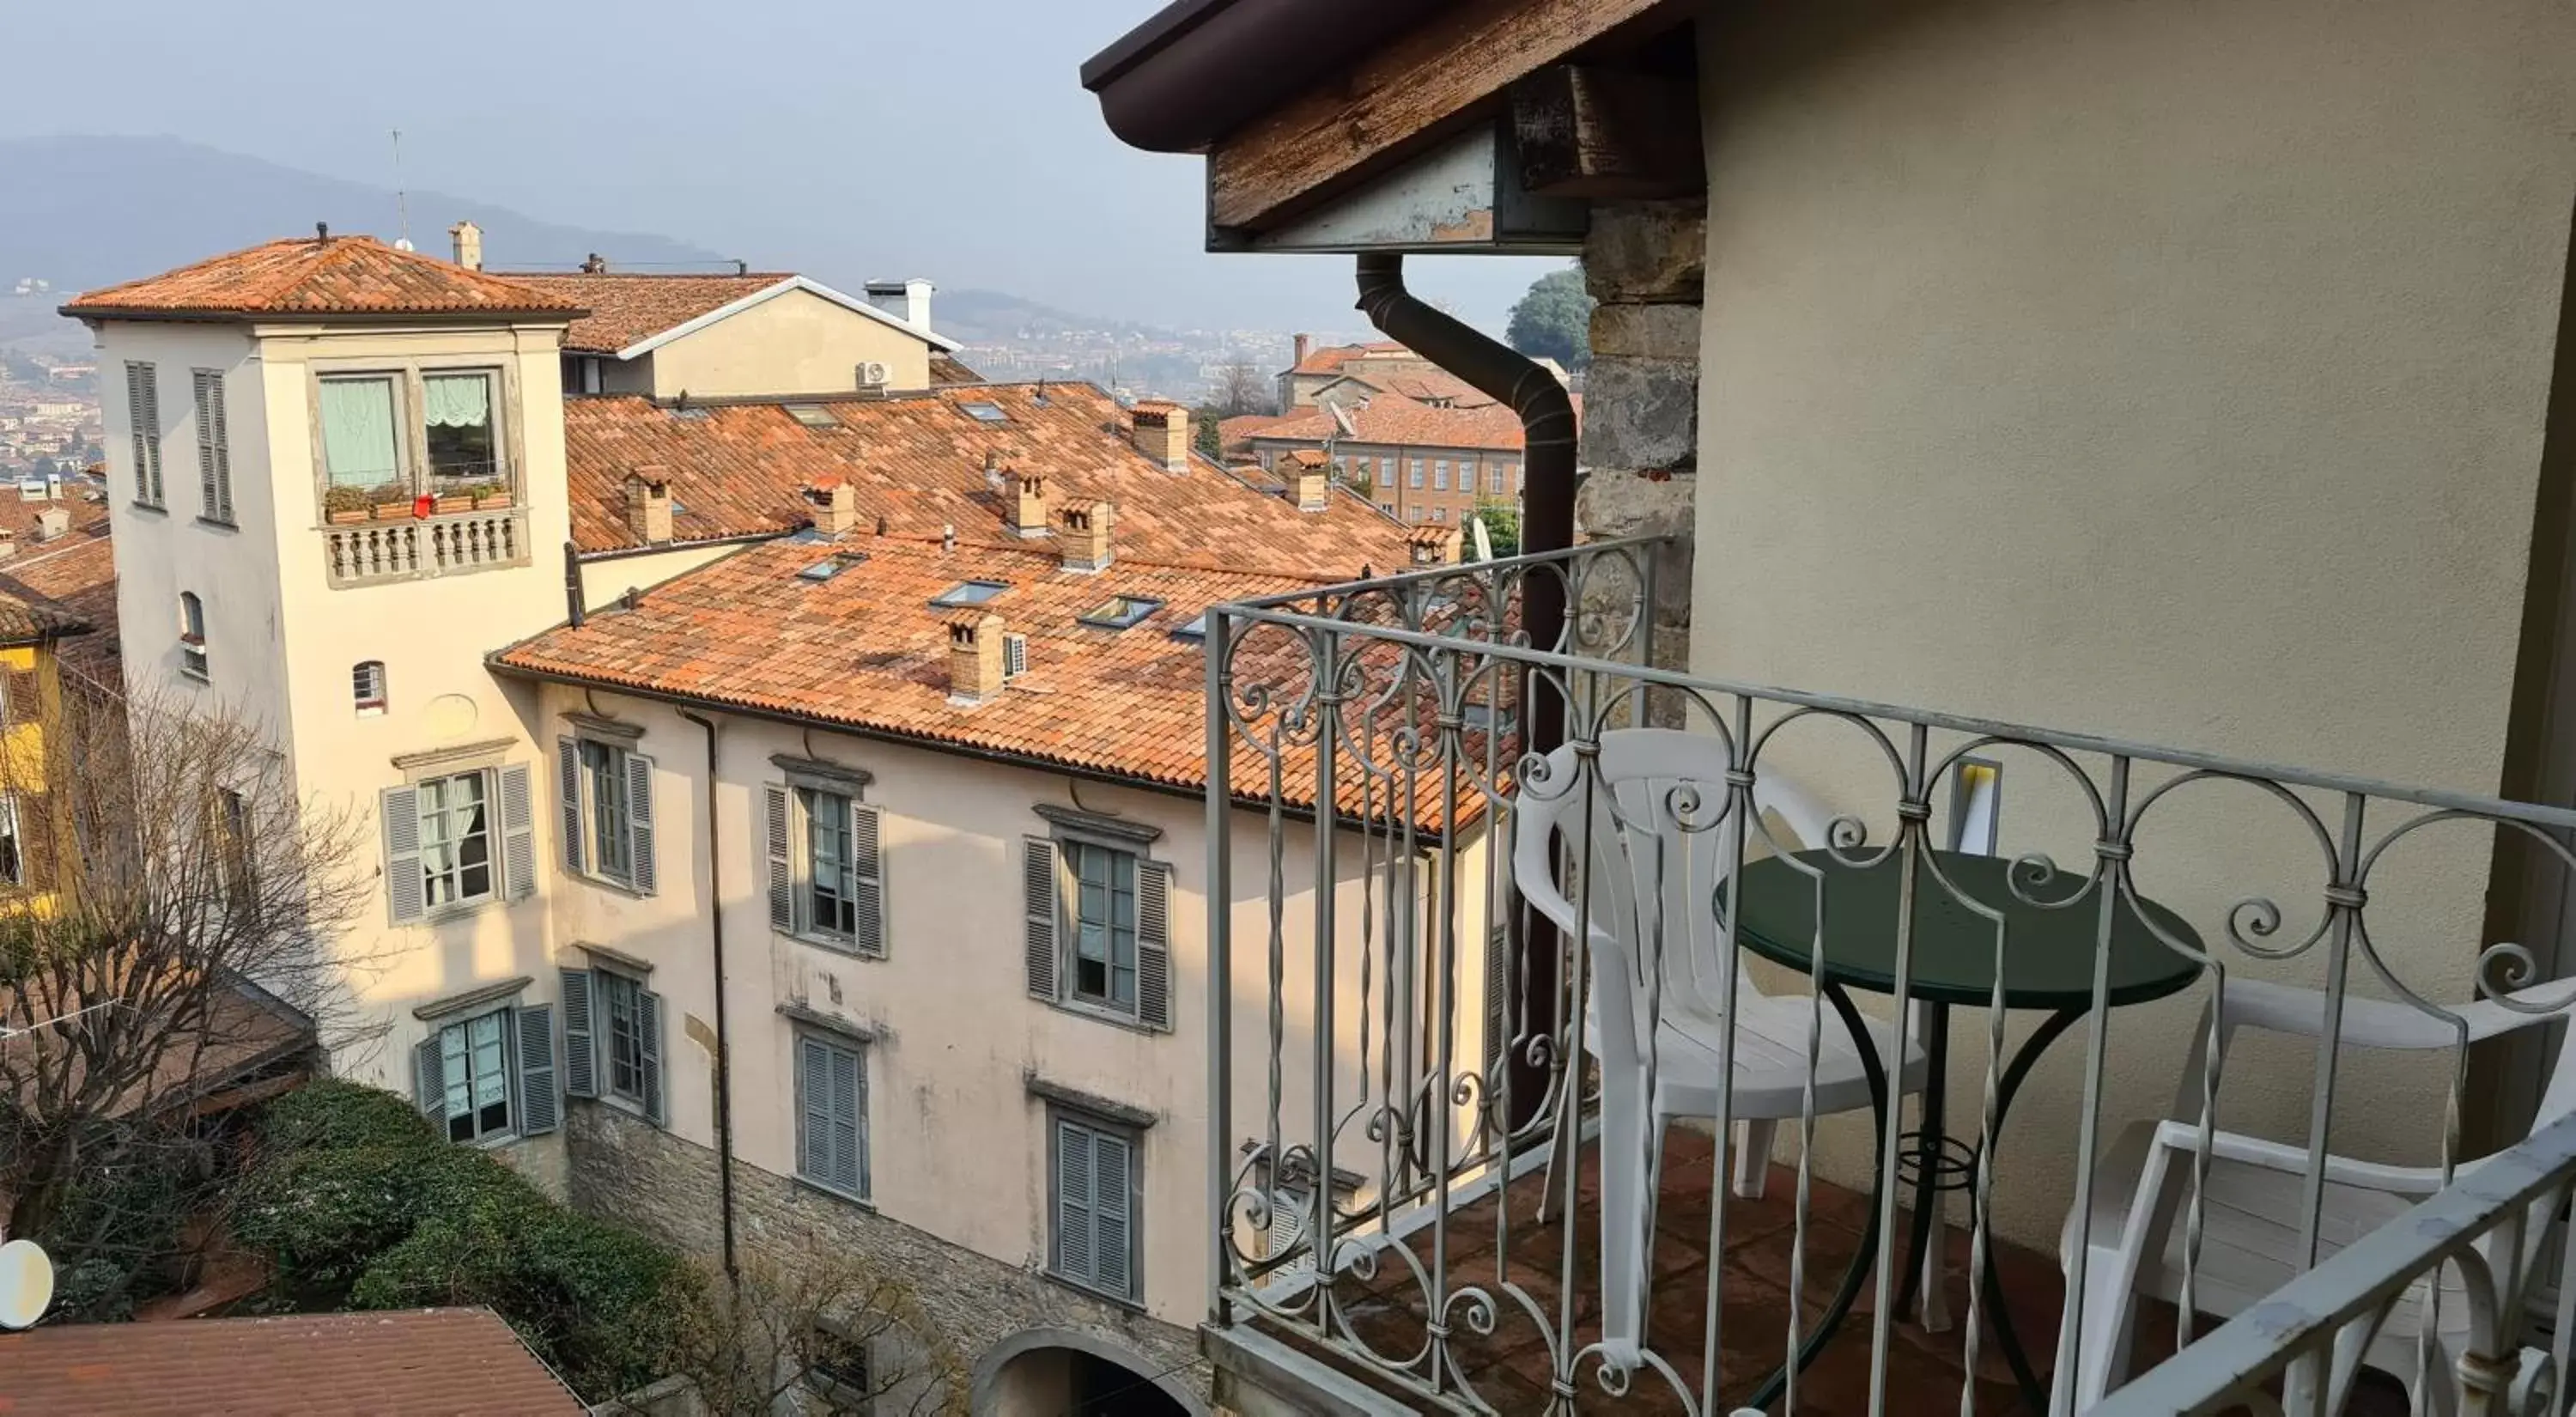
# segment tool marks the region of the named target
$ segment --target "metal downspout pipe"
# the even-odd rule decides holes
[[[718,759],[718,732],[713,720],[683,709],[678,716],[699,726],[705,733],[707,749],[706,821],[710,863],[708,885],[715,1006],[715,1076],[714,1101],[719,1169],[722,1264],[729,1286],[738,1292],[740,1281],[736,1243],[734,1152],[730,1099],[730,1061],[726,997],[727,977],[720,874],[722,858],[716,803]]]

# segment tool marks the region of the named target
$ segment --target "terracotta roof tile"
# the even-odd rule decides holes
[[[1341,442],[1404,447],[1454,448],[1516,452],[1523,447],[1523,428],[1517,415],[1508,406],[1493,402],[1477,408],[1439,408],[1392,395],[1375,398],[1364,406],[1345,406],[1356,432],[1342,433],[1328,410],[1318,407],[1275,418],[1260,426],[1236,431],[1245,441],[1260,438],[1320,444],[1329,437]],[[1575,411],[1581,412],[1581,396],[1575,396]]]
[[[829,410],[828,426],[807,427],[774,400],[671,409],[638,396],[568,400],[565,421],[574,538],[581,552],[596,553],[640,546],[626,519],[625,477],[642,465],[666,468],[674,502],[674,536],[684,542],[797,530],[813,516],[802,489],[823,475],[841,476],[854,489],[859,526],[872,529],[881,517],[894,535],[929,539],[951,525],[966,544],[1010,543],[1004,498],[987,479],[986,468],[1044,473],[1053,507],[1103,499],[1114,504],[1120,556],[1168,566],[1247,569],[1344,580],[1365,563],[1385,568],[1403,562],[1402,528],[1358,496],[1339,497],[1325,513],[1301,513],[1271,486],[1200,463],[1177,475],[1135,451],[1123,410],[1093,385],[1058,383],[1039,385],[984,385],[873,399],[787,401]],[[989,403],[1002,417],[980,420],[960,406]]]
[[[667,695],[1185,789],[1205,786],[1205,643],[1173,634],[1213,604],[1311,588],[1312,580],[1247,571],[1114,563],[1100,574],[1064,572],[1056,555],[1023,546],[942,549],[937,542],[855,533],[839,538],[800,538],[753,547],[640,593],[635,606],[594,610],[582,626],[549,630],[495,655],[496,667]],[[1028,637],[1027,670],[999,697],[969,708],[949,703],[950,628],[987,622]],[[1080,618],[1114,596],[1157,600],[1161,607],[1124,631],[1085,625]],[[1004,580],[1009,589],[962,614],[931,601],[969,578]],[[1267,762],[1245,750],[1234,755],[1235,789],[1249,799],[1268,793]],[[819,583],[796,574],[835,549],[867,556]],[[1291,637],[1274,633],[1244,649],[1250,655],[1286,653]],[[1354,795],[1346,809],[1386,811],[1386,787],[1379,783],[1374,806]],[[1305,769],[1286,774],[1287,783],[1314,782],[1310,748]],[[1371,775],[1353,769],[1342,780],[1367,785]]]
[[[0,563],[0,600],[17,609],[0,611],[0,643],[21,642],[48,632],[63,633],[75,622],[86,631],[60,641],[58,649],[66,663],[112,684],[120,675],[116,575],[107,508],[74,495],[57,502],[24,498],[0,487],[0,533],[6,533],[15,553]],[[51,542],[37,542],[33,535],[38,515],[48,507],[60,507],[70,514],[70,533]]]
[[[1372,355],[1401,357],[1412,353],[1407,347],[1397,342],[1380,341],[1359,344],[1321,347],[1311,349],[1305,359],[1295,364],[1290,372],[1304,374],[1332,373],[1339,370],[1346,363],[1354,359]]]
[[[578,316],[580,303],[524,283],[468,269],[437,257],[396,249],[365,235],[279,240],[214,257],[150,277],[82,294],[60,309],[68,316],[142,318],[224,315],[286,317],[399,314],[445,314]]]
[[[428,1417],[432,1414],[509,1414],[513,1417],[577,1417],[588,1410],[490,1310],[472,1308],[52,1326],[0,1336],[0,1412],[15,1417],[249,1417],[291,1413],[306,1417]]]
[[[982,375],[951,354],[934,348],[930,361],[930,381],[936,386],[984,383]]]
[[[585,352],[613,353],[792,278],[787,272],[711,275],[620,273],[521,273],[508,273],[507,278],[588,309],[564,334],[563,349]]]

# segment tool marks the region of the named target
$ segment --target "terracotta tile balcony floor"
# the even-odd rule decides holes
[[[1784,1359],[1795,1236],[1795,1172],[1776,1167],[1764,1199],[1730,1201],[1723,1253],[1709,1254],[1711,1138],[1677,1126],[1670,1134],[1656,1231],[1648,1338],[1696,1398],[1701,1376],[1709,1271],[1716,1264],[1721,1306],[1719,1413],[1742,1404]],[[1891,1327],[1886,1412],[1895,1417],[1954,1417],[1962,1411],[1970,1237],[1955,1226],[1949,1234],[1950,1330],[1928,1333],[1908,1316]],[[1517,1416],[1551,1411],[1551,1361],[1548,1337],[1519,1305],[1505,1300],[1492,1335],[1478,1335],[1453,1318],[1451,1350],[1470,1385],[1499,1412]],[[1339,1300],[1359,1337],[1382,1355],[1412,1355],[1424,1343],[1423,1299],[1409,1267],[1389,1256],[1368,1280],[1346,1274],[1336,1281]],[[1840,1416],[1869,1412],[1874,1275],[1843,1326],[1797,1383],[1797,1412]],[[1860,1245],[1867,1196],[1819,1181],[1813,1185],[1800,1322],[1811,1333]],[[2054,1256],[2004,1244],[1996,1257],[2005,1301],[2037,1372],[2046,1377],[2053,1361],[2064,1287]],[[1535,1172],[1509,1187],[1509,1277],[1557,1322],[1563,1235],[1560,1222],[1535,1219],[1542,1178]],[[1592,1342],[1599,1328],[1597,1167],[1588,1147],[1581,1167],[1574,1275],[1576,1342]],[[1489,1197],[1453,1215],[1449,1229],[1451,1285],[1497,1288],[1495,1206]],[[1641,1369],[1624,1396],[1605,1393],[1588,1359],[1576,1372],[1574,1410],[1585,1414],[1680,1414],[1687,1410],[1663,1376]],[[1974,1411],[2000,1414],[2026,1410],[1990,1333],[1979,1344]],[[2142,1364],[2173,1352],[2170,1310],[2143,1316],[2136,1346]],[[2390,1383],[2366,1385],[2352,1413],[2404,1412],[2404,1393]],[[1407,1242],[1428,1271],[1432,1235],[1427,1229]]]

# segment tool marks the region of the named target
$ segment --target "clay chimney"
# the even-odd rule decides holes
[[[483,265],[481,228],[470,220],[461,221],[449,229],[454,263],[466,269],[480,271]]]
[[[1460,528],[1424,525],[1414,529],[1407,537],[1413,566],[1428,566],[1458,563],[1461,544]]]
[[[948,622],[949,642],[950,705],[962,707],[976,707],[1000,695],[1004,681],[1003,617],[990,612],[964,614]]]
[[[1306,513],[1322,513],[1328,509],[1330,474],[1327,468],[1306,467],[1301,465],[1298,469],[1294,488],[1299,511]]]
[[[1183,472],[1188,470],[1191,453],[1189,415],[1186,407],[1163,401],[1145,401],[1137,404],[1133,410],[1134,442],[1139,452],[1168,471]]]
[[[828,476],[808,484],[805,491],[816,529],[832,535],[845,534],[855,529],[857,522],[854,491],[845,480]]]
[[[670,541],[673,534],[673,517],[667,466],[645,465],[632,469],[626,481],[628,526],[632,534],[648,545]]]
[[[35,539],[40,542],[51,542],[69,533],[69,512],[60,506],[47,506],[38,512],[35,522]]]
[[[1304,365],[1309,355],[1311,347],[1311,335],[1301,332],[1293,336],[1293,350],[1292,367]]]
[[[1095,501],[1068,507],[1063,512],[1059,537],[1063,569],[1069,572],[1096,573],[1106,569],[1113,558],[1112,534],[1113,512],[1109,501]]]
[[[1006,491],[1010,501],[1009,527],[1020,538],[1034,538],[1048,534],[1050,527],[1044,474],[1014,471],[1008,475]]]

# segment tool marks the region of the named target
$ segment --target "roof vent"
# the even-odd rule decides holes
[[[1005,681],[1018,678],[1027,672],[1027,635],[1019,633],[1005,633],[1002,637],[1003,673]]]

